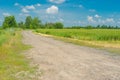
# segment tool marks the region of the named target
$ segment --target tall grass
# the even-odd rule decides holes
[[[64,37],[77,39],[80,40],[96,41],[120,41],[120,30],[114,29],[43,29],[41,30],[37,30],[35,31],[39,33],[50,34],[51,35]]]
[[[9,29],[5,30],[0,30],[0,80],[23,80],[17,77],[21,77],[17,74],[23,71],[31,71],[34,69],[30,67],[29,64],[28,60],[25,59],[24,55],[20,54],[20,52],[29,48],[30,47],[23,44],[22,43],[21,41],[22,37],[20,33],[20,31],[12,29]],[[24,77],[24,76],[25,75],[21,76]]]

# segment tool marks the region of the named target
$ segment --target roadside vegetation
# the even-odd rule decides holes
[[[25,76],[26,72],[31,73],[33,73],[35,69],[36,68],[30,67],[29,62],[21,52],[30,48],[30,46],[24,45],[21,40],[22,38],[21,34],[21,30],[19,29],[14,29],[10,28],[12,29],[0,30],[0,80],[17,80],[28,79],[29,77],[30,76],[26,75]]]
[[[114,41],[112,42],[116,41],[120,41],[120,30],[110,29],[61,29],[63,30],[57,29],[58,30],[54,29],[49,30],[51,29],[41,29],[39,30],[39,29],[35,31],[38,32],[46,34],[50,34],[55,36],[59,36],[63,37],[76,39],[81,40],[96,41]]]

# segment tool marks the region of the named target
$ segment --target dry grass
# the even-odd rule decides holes
[[[22,71],[31,73],[34,72],[34,68],[30,67],[28,59],[27,61],[25,57],[22,53],[21,55],[21,51],[22,51],[26,50],[30,48],[30,46],[24,45],[21,40],[22,39],[21,32],[20,30],[6,29],[8,30],[3,30],[0,32],[4,33],[0,35],[4,35],[5,43],[4,41],[0,42],[2,43],[0,46],[0,80],[22,80],[17,77],[18,76],[20,77],[19,75],[17,75],[18,73]],[[23,76],[21,76],[22,78],[24,75],[23,73]]]

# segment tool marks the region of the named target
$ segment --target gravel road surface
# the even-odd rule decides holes
[[[38,67],[43,73],[41,76],[36,76],[38,80],[120,80],[120,57],[118,56],[110,56],[108,52],[101,50],[94,49],[92,48],[75,45],[70,43],[66,43],[61,41],[39,35],[32,33],[32,31],[23,31],[23,38],[24,36],[23,42],[32,46],[33,48],[25,52],[28,58],[31,58],[31,63],[32,63],[36,65],[37,63]]]

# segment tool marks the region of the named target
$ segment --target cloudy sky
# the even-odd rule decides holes
[[[44,23],[47,22],[55,22],[59,21],[64,23],[66,25],[64,26],[82,25],[96,25],[100,24],[100,25],[104,24],[109,25],[116,25],[120,26],[120,0],[0,0],[0,25],[1,25],[5,16],[13,15],[15,16],[17,21],[24,21],[25,17],[29,15],[33,16],[31,17],[36,17],[36,16],[40,18]]]

